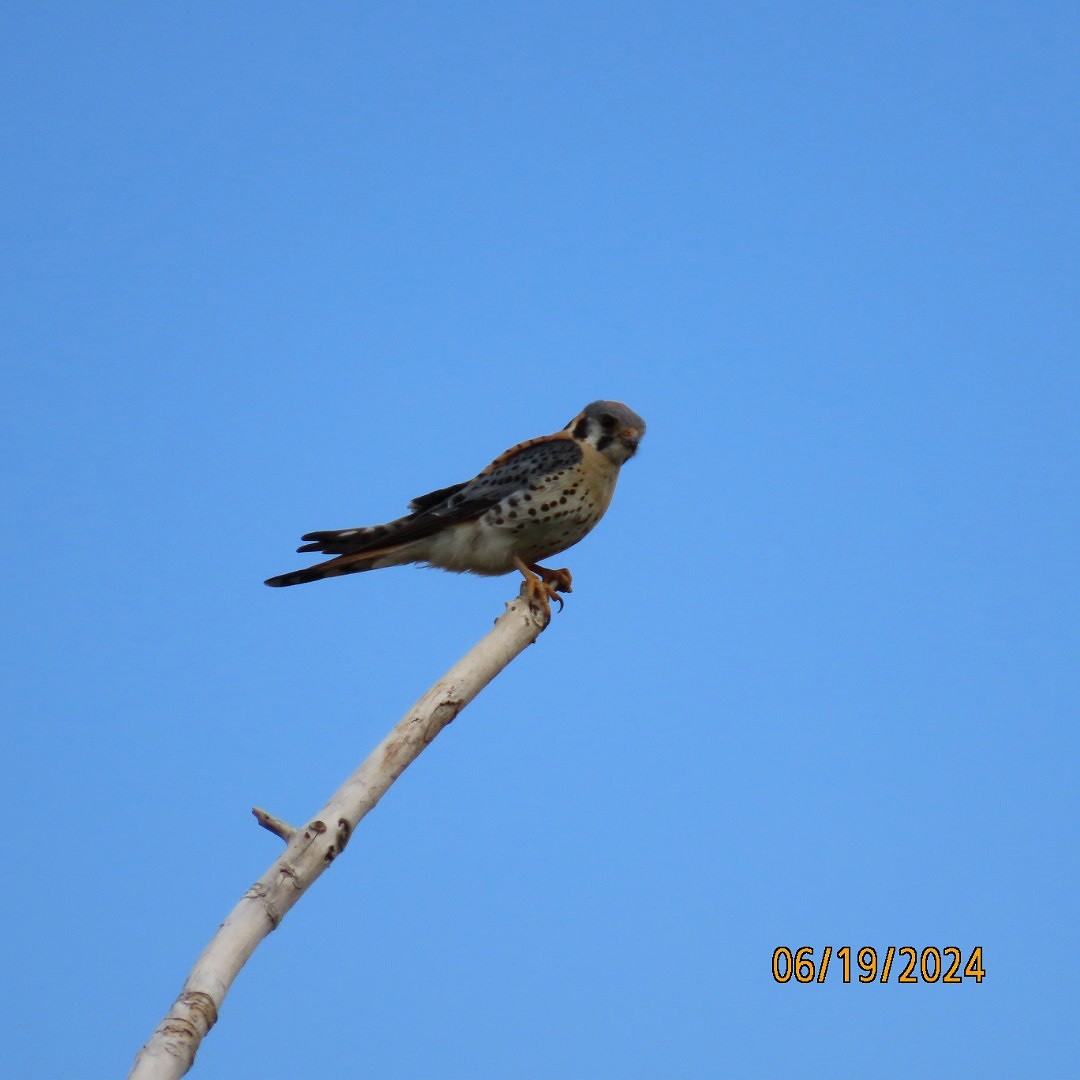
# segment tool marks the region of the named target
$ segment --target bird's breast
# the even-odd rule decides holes
[[[520,491],[503,499],[482,517],[483,526],[491,531],[508,534],[512,539],[513,554],[527,562],[535,562],[562,551],[580,541],[602,517],[610,502],[617,470],[592,470],[576,467],[536,479]]]
[[[530,563],[538,562],[571,547],[587,535],[605,513],[611,500],[619,470],[602,455],[587,446],[581,465],[534,477],[473,520],[452,525],[425,541],[425,559],[432,565],[455,571],[494,575],[512,572],[515,558]]]

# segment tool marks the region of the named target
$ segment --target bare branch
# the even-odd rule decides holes
[[[295,829],[262,810],[253,811],[260,824],[287,841],[286,850],[236,904],[194,965],[181,992],[147,1044],[138,1053],[128,1080],[176,1080],[189,1070],[201,1041],[214,1023],[227,992],[245,962],[314,881],[344,849],[357,823],[373,808],[400,774],[485,686],[541,634],[550,620],[550,610],[519,597],[510,603],[491,631],[414,705],[304,829]]]

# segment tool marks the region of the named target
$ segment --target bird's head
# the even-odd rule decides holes
[[[640,440],[644,434],[646,426],[642,418],[621,402],[599,400],[588,405],[565,426],[577,441],[589,443],[611,460],[616,466],[620,466],[636,452]]]

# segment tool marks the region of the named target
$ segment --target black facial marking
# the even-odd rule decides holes
[[[587,433],[589,425],[587,418],[582,417],[575,426],[572,433],[575,438],[580,439],[584,439]]]

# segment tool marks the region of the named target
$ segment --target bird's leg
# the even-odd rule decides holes
[[[559,593],[572,593],[572,575],[568,568],[551,569],[542,567],[537,564],[528,564],[529,569],[539,576],[545,586],[552,594]]]
[[[550,571],[534,565],[527,565],[519,558],[514,557],[514,564],[524,577],[527,590],[527,598],[531,606],[535,601],[543,608],[550,608],[550,601],[555,598],[559,603],[561,609],[564,604],[557,587],[552,581],[548,580],[548,576],[552,574],[560,575],[565,574],[567,583],[569,583],[569,573],[565,571]]]

